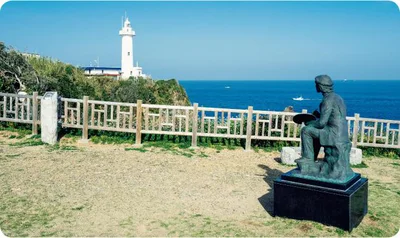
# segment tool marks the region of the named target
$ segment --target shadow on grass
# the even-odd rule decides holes
[[[63,128],[61,123],[58,123],[58,129],[59,127],[58,131],[57,138],[58,143],[61,139],[62,138],[70,133],[70,129],[69,131],[68,128]]]
[[[272,216],[274,216],[274,201],[273,186],[274,182],[273,181],[280,176],[280,175],[284,173],[280,170],[276,169],[272,169],[266,165],[260,164],[257,166],[265,170],[265,172],[263,180],[268,184],[269,188],[267,193],[259,198],[258,199],[260,203],[267,212]]]

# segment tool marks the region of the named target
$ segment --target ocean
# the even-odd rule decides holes
[[[301,112],[302,109],[306,109],[311,112],[318,108],[322,98],[321,94],[316,92],[314,80],[283,80],[249,81],[213,81],[209,80],[205,81],[188,81],[178,81],[185,89],[192,104],[198,102],[199,106],[210,107],[238,109],[247,109],[248,106],[253,106],[254,110],[261,110],[282,111],[288,106],[293,106],[295,112]],[[347,116],[353,116],[355,112],[360,114],[360,117],[385,119],[400,120],[400,80],[347,80],[345,81],[334,81],[334,91],[343,97],[347,106]],[[302,96],[305,99],[301,101],[296,101],[292,99]]]

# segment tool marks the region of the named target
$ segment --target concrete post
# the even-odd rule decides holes
[[[83,99],[83,116],[82,139],[78,142],[83,143],[88,143],[88,119],[89,115],[88,110],[89,110],[89,106],[88,102],[89,98],[88,96],[84,96]],[[77,122],[80,123],[80,121]],[[94,113],[93,111],[92,113]]]
[[[358,138],[358,134],[359,120],[360,114],[356,113],[355,113],[354,117],[355,117],[353,129],[353,130],[352,147],[355,148],[357,147]]]
[[[58,108],[57,92],[46,92],[42,99],[41,100],[41,115],[40,119],[41,125],[41,140],[45,143],[47,143],[53,145],[58,142],[57,141],[57,125],[58,121],[57,106]]]
[[[192,129],[192,143],[191,147],[194,148],[198,147],[197,146],[197,139],[198,121],[198,103],[194,103],[193,105],[194,109],[193,107]]]
[[[37,116],[38,118],[38,92],[33,92],[33,96],[32,103],[33,106],[32,111],[32,133],[33,135],[37,135],[38,133]]]
[[[247,125],[246,132],[246,139],[245,150],[247,151],[251,151],[251,145],[252,127],[252,123],[253,111],[253,107],[251,106],[249,106],[248,109]]]
[[[135,145],[136,147],[140,147],[141,145],[141,136],[142,118],[142,100],[137,100],[137,105],[136,122],[136,141]]]

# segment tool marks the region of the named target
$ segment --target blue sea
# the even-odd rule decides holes
[[[288,106],[293,106],[296,112],[301,112],[302,109],[306,109],[311,112],[319,107],[322,95],[316,92],[314,80],[295,80],[241,81],[178,81],[185,89],[190,99],[191,103],[199,103],[199,106],[210,107],[240,109],[247,109],[248,106],[253,106],[254,110],[263,110],[282,111]],[[400,80],[347,80],[345,81],[335,81],[334,90],[344,99],[347,106],[347,116],[353,116],[355,112],[360,114],[360,117],[385,119],[400,120]],[[301,96],[305,99],[302,101],[296,101],[292,99]]]

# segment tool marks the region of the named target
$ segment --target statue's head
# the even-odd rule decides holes
[[[333,82],[331,78],[327,75],[320,75],[315,78],[315,80],[316,88],[317,92],[327,93],[333,91]]]

